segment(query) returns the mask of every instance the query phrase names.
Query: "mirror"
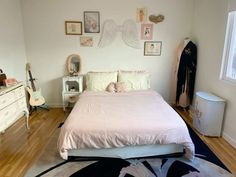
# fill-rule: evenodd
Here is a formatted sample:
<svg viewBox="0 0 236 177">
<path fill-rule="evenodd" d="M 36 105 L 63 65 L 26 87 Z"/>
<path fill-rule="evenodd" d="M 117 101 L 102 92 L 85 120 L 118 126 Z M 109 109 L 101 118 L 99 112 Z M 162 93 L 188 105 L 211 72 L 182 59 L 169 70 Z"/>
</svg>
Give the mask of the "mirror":
<svg viewBox="0 0 236 177">
<path fill-rule="evenodd" d="M 81 67 L 81 60 L 80 56 L 76 54 L 71 54 L 73 55 L 68 56 L 67 61 L 67 69 L 70 75 L 78 75 L 80 71 Z"/>
</svg>

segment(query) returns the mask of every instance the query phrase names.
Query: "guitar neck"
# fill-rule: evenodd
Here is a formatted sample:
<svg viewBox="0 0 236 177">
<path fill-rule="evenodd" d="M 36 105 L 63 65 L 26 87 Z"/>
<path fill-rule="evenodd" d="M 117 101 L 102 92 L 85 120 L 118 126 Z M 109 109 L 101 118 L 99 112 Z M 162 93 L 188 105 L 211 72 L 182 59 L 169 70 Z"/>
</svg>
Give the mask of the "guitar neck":
<svg viewBox="0 0 236 177">
<path fill-rule="evenodd" d="M 29 79 L 31 83 L 32 90 L 35 91 L 36 91 L 36 86 L 35 88 L 34 80 L 32 76 L 30 69 L 29 72 L 28 70 L 29 74 L 30 79 Z"/>
</svg>

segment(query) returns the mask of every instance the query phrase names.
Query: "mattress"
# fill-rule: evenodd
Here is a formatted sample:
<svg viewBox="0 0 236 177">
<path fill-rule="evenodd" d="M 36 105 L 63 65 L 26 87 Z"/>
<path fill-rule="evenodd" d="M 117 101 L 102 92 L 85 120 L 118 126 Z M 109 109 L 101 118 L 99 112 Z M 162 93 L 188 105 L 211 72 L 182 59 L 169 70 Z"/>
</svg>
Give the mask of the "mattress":
<svg viewBox="0 0 236 177">
<path fill-rule="evenodd" d="M 64 160 L 68 158 L 68 150 L 85 149 L 100 149 L 121 148 L 131 146 L 153 145 L 160 144 L 178 144 L 183 146 L 185 150 L 185 154 L 188 159 L 193 159 L 194 155 L 194 145 L 190 137 L 186 124 L 182 119 L 165 101 L 160 94 L 152 90 L 145 90 L 141 91 L 134 91 L 118 93 L 86 91 L 82 93 L 70 114 L 61 128 L 61 131 L 58 140 L 58 149 L 61 156 Z"/>
</svg>

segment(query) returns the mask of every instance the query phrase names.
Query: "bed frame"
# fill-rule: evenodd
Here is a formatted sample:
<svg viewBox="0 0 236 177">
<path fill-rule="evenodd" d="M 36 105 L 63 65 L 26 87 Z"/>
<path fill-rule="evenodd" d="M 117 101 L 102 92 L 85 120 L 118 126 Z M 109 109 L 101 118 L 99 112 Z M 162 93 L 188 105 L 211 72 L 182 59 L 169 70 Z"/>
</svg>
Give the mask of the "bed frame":
<svg viewBox="0 0 236 177">
<path fill-rule="evenodd" d="M 183 156 L 184 152 L 184 149 L 182 145 L 178 144 L 160 144 L 158 145 L 147 145 L 133 146 L 129 146 L 120 148 L 116 148 L 96 149 L 78 149 L 68 150 L 68 156 L 85 157 L 89 158 L 90 157 L 98 157 L 117 158 L 128 159 L 132 158 L 145 157 L 155 156 L 166 155 L 173 155 L 178 154 L 178 155 L 182 154 Z"/>
</svg>

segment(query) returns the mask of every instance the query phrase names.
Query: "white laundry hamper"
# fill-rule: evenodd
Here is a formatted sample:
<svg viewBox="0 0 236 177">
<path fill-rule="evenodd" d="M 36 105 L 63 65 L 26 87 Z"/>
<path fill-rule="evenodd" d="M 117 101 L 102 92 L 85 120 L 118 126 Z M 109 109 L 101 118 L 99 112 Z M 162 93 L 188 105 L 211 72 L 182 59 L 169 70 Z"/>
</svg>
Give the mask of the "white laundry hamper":
<svg viewBox="0 0 236 177">
<path fill-rule="evenodd" d="M 200 133 L 207 136 L 221 136 L 222 124 L 224 115 L 224 111 L 226 102 L 225 100 L 217 96 L 210 93 L 204 92 L 196 92 L 196 94 L 194 106 L 193 123 L 193 127 Z"/>
</svg>

